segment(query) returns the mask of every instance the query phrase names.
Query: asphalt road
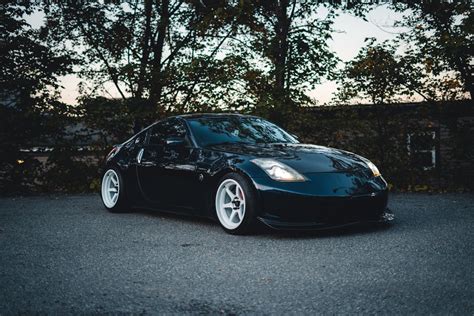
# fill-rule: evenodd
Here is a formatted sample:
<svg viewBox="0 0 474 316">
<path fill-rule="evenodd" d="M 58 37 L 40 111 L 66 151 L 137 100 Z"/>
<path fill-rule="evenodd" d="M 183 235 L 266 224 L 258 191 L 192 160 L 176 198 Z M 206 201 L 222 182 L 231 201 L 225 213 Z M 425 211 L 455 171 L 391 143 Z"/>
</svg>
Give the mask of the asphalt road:
<svg viewBox="0 0 474 316">
<path fill-rule="evenodd" d="M 217 224 L 204 220 L 143 211 L 126 214 L 111 214 L 104 210 L 97 195 L 14 198 L 0 198 L 0 314 L 37 313 L 212 313 L 258 313 L 271 314 L 296 313 L 351 314 L 356 313 L 411 314 L 474 314 L 474 195 L 466 194 L 427 195 L 423 194 L 398 194 L 391 197 L 390 206 L 398 218 L 391 227 L 363 227 L 319 233 L 286 233 L 265 231 L 257 235 L 243 237 L 227 235 Z"/>
</svg>

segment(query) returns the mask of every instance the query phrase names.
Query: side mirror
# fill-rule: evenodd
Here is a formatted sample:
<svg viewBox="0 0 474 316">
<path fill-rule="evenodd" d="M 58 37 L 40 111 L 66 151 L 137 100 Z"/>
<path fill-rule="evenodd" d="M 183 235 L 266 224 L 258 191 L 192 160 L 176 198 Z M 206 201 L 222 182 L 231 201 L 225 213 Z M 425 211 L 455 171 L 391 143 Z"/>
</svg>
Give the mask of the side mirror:
<svg viewBox="0 0 474 316">
<path fill-rule="evenodd" d="M 165 145 L 167 146 L 180 147 L 185 145 L 185 139 L 180 137 L 170 137 L 165 140 Z"/>
</svg>

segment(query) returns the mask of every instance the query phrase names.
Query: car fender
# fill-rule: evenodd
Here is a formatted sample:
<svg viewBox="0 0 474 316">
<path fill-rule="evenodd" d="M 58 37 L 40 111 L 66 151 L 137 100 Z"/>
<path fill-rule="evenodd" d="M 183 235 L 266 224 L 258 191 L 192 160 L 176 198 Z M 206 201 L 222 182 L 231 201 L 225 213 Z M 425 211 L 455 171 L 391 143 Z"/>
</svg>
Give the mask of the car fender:
<svg viewBox="0 0 474 316">
<path fill-rule="evenodd" d="M 231 156 L 229 157 L 223 157 L 214 163 L 208 172 L 207 190 L 209 193 L 206 199 L 206 212 L 208 217 L 215 218 L 214 201 L 216 191 L 220 180 L 225 174 L 234 172 L 242 175 L 249 181 L 255 190 L 258 201 L 257 200 L 258 206 L 262 204 L 259 190 L 257 190 L 257 184 L 253 179 L 257 177 L 264 177 L 266 173 L 248 159 L 237 156 Z"/>
</svg>

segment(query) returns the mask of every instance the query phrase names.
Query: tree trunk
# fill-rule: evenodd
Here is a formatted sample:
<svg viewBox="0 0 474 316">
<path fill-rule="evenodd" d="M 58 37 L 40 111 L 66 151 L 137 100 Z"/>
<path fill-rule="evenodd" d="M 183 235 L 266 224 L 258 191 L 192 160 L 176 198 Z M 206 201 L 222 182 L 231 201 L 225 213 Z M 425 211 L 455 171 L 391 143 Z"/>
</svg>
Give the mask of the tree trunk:
<svg viewBox="0 0 474 316">
<path fill-rule="evenodd" d="M 289 4 L 289 0 L 280 0 L 278 5 L 276 14 L 277 16 L 277 22 L 275 27 L 276 39 L 276 47 L 274 47 L 274 53 L 275 83 L 274 88 L 277 95 L 281 95 L 285 90 L 286 67 L 288 51 L 288 43 L 289 23 L 289 19 L 287 13 L 287 9 Z"/>
<path fill-rule="evenodd" d="M 144 86 L 146 81 L 145 79 L 146 73 L 146 69 L 149 62 L 150 51 L 151 47 L 151 26 L 152 8 L 153 10 L 152 4 L 152 0 L 145 0 L 144 5 L 145 23 L 145 27 L 142 48 L 142 56 L 140 62 L 140 66 L 138 78 L 138 84 L 135 97 L 138 98 L 142 98 L 145 87 Z"/>
<path fill-rule="evenodd" d="M 161 98 L 164 81 L 161 64 L 163 52 L 167 29 L 169 25 L 169 0 L 161 0 L 161 11 L 159 5 L 160 1 L 157 1 L 158 12 L 162 13 L 161 14 L 160 19 L 158 26 L 158 34 L 156 42 L 153 48 L 154 53 L 154 57 L 152 65 L 151 83 L 150 92 L 150 100 L 153 106 L 157 106 Z"/>
<path fill-rule="evenodd" d="M 474 100 L 474 90 L 473 75 L 472 70 L 468 62 L 464 59 L 459 56 L 455 56 L 455 64 L 457 69 L 460 73 L 463 83 L 465 90 L 470 93 L 471 100 Z"/>
<path fill-rule="evenodd" d="M 280 0 L 275 5 L 275 12 L 277 20 L 274 27 L 275 31 L 275 43 L 272 49 L 272 58 L 274 70 L 274 82 L 272 94 L 273 109 L 270 112 L 270 118 L 277 123 L 284 126 L 286 122 L 284 118 L 287 114 L 288 106 L 291 102 L 287 89 L 287 76 L 288 51 L 289 47 L 288 42 L 288 38 L 290 26 L 290 21 L 287 10 L 289 6 L 289 0 Z"/>
</svg>

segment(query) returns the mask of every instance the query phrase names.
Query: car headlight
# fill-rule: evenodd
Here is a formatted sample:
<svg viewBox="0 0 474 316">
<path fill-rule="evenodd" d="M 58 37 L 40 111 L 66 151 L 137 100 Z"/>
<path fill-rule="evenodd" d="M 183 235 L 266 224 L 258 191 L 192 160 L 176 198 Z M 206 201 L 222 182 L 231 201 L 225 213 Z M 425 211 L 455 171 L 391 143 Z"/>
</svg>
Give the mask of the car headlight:
<svg viewBox="0 0 474 316">
<path fill-rule="evenodd" d="M 376 177 L 377 177 L 381 175 L 380 171 L 378 169 L 372 162 L 368 161 L 367 160 L 367 164 L 368 166 L 371 170 L 375 178 Z"/>
<path fill-rule="evenodd" d="M 264 170 L 273 180 L 285 182 L 297 182 L 306 181 L 307 179 L 302 175 L 290 167 L 274 159 L 259 158 L 251 160 L 252 162 Z"/>
</svg>

